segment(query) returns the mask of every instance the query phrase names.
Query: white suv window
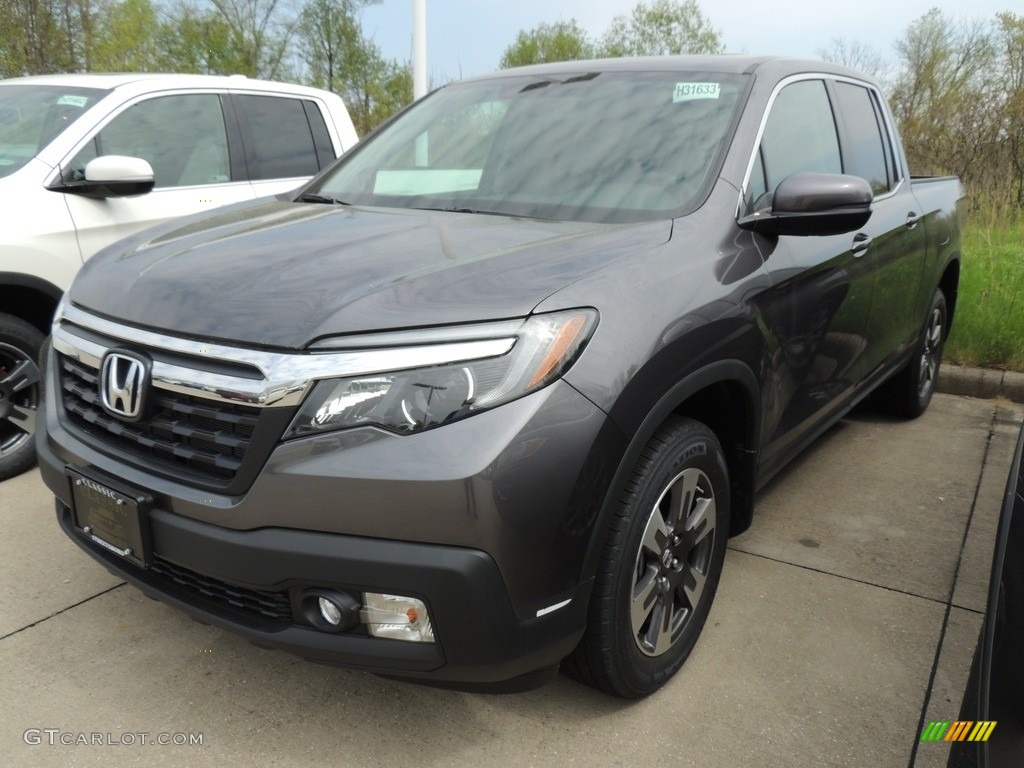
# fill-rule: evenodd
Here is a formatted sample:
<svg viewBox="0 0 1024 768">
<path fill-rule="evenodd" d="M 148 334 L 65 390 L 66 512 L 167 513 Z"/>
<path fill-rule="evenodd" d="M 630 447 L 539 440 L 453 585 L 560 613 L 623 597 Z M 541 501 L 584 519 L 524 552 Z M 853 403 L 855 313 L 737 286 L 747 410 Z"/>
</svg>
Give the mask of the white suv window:
<svg viewBox="0 0 1024 768">
<path fill-rule="evenodd" d="M 309 176 L 317 173 L 320 168 L 312 132 L 302 101 L 297 99 L 252 95 L 240 95 L 235 98 L 242 110 L 243 134 L 246 143 L 249 177 L 252 181 Z"/>
<path fill-rule="evenodd" d="M 89 160 L 102 155 L 123 155 L 145 159 L 153 167 L 156 187 L 161 188 L 231 182 L 231 174 L 226 132 L 220 98 L 217 94 L 190 94 L 156 97 L 131 106 L 102 129 L 71 163 L 73 178 L 84 178 L 84 167 Z"/>
</svg>

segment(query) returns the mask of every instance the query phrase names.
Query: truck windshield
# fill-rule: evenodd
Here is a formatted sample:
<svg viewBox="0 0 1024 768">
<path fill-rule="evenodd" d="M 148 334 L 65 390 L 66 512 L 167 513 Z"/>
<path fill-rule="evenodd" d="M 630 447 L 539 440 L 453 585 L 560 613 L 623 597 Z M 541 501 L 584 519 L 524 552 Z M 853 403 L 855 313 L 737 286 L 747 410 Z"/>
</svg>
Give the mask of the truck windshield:
<svg viewBox="0 0 1024 768">
<path fill-rule="evenodd" d="M 361 144 L 307 192 L 357 205 L 466 211 L 567 220 L 621 222 L 648 220 L 678 215 L 699 205 L 722 160 L 737 109 L 748 82 L 747 76 L 688 72 L 583 72 L 575 75 L 499 77 L 450 85 L 425 98 Z"/>
<path fill-rule="evenodd" d="M 105 90 L 88 88 L 19 84 L 0 86 L 0 178 L 9 175 L 22 167 L 97 101 L 109 92 Z"/>
</svg>

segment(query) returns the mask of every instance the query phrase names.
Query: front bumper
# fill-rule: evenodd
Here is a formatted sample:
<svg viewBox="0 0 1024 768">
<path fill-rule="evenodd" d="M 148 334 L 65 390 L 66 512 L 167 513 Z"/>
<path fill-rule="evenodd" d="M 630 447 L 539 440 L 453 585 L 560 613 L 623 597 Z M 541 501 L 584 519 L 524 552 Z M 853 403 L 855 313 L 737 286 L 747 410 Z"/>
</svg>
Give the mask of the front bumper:
<svg viewBox="0 0 1024 768">
<path fill-rule="evenodd" d="M 484 553 L 467 549 L 279 529 L 237 533 L 154 509 L 149 519 L 155 552 L 170 563 L 203 563 L 202 592 L 178 569 L 140 570 L 88 540 L 74 525 L 69 507 L 57 500 L 57 520 L 68 536 L 109 570 L 148 595 L 181 610 L 199 620 L 232 631 L 259 646 L 287 651 L 312 661 L 338 664 L 398 677 L 485 683 L 515 679 L 552 667 L 578 643 L 586 602 L 579 599 L 554 615 L 522 621 L 515 617 L 494 561 Z M 297 597 L 306 587 L 317 586 L 358 593 L 364 584 L 379 591 L 410 592 L 427 600 L 438 638 L 437 644 L 414 643 L 346 633 L 332 634 L 288 620 L 274 620 L 242 607 L 233 607 L 218 592 L 216 582 L 221 582 L 239 604 L 246 600 L 239 590 L 283 593 L 297 616 Z"/>
<path fill-rule="evenodd" d="M 333 663 L 397 677 L 472 687 L 516 679 L 527 680 L 553 668 L 573 649 L 583 631 L 591 584 L 582 571 L 599 508 L 625 441 L 601 411 L 563 382 L 471 418 L 412 436 L 398 436 L 369 428 L 290 441 L 275 448 L 251 487 L 240 495 L 221 494 L 153 473 L 68 425 L 63 419 L 54 376 L 47 376 L 42 423 L 37 442 L 42 477 L 57 497 L 57 518 L 67 534 L 104 567 L 148 594 L 203 621 L 242 635 L 257 645 L 284 650 L 314 661 Z M 418 597 L 427 604 L 436 637 L 434 644 L 374 638 L 361 629 L 335 634 L 311 626 L 298 609 L 298 595 L 310 588 L 339 590 L 357 596 L 369 591 Z M 112 487 L 142 489 L 153 501 L 147 512 L 154 567 L 145 570 L 95 544 L 73 525 L 68 467 Z M 268 601 L 276 606 L 269 616 L 256 606 Z"/>
</svg>

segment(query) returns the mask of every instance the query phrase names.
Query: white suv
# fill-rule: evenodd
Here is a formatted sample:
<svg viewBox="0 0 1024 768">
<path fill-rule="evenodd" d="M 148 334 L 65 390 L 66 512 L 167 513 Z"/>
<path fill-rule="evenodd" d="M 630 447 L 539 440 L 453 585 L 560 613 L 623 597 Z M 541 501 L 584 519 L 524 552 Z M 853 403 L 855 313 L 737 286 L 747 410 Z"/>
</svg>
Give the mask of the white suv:
<svg viewBox="0 0 1024 768">
<path fill-rule="evenodd" d="M 122 75 L 55 75 L 0 80 L 0 205 L 6 224 L 0 231 L 0 480 L 26 469 L 35 460 L 32 442 L 38 398 L 38 354 L 56 304 L 83 262 L 103 247 L 142 228 L 170 218 L 292 189 L 327 165 L 358 140 L 341 98 L 329 92 L 301 86 L 243 78 L 193 75 L 126 74 Z"/>
</svg>

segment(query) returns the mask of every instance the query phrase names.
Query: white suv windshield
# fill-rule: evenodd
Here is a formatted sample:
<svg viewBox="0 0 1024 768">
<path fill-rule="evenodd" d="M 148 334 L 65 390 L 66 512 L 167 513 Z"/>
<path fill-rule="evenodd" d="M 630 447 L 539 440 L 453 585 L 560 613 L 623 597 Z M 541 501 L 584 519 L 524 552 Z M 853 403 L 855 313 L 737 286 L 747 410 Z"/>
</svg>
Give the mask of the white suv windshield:
<svg viewBox="0 0 1024 768">
<path fill-rule="evenodd" d="M 455 84 L 430 95 L 363 143 L 309 191 L 347 203 L 376 206 L 475 211 L 498 214 L 587 221 L 639 221 L 679 214 L 699 203 L 719 164 L 748 78 L 744 76 L 687 72 L 587 72 L 561 76 L 510 76 Z"/>
<path fill-rule="evenodd" d="M 97 101 L 109 92 L 105 90 L 87 88 L 19 84 L 0 86 L 0 177 L 7 176 L 22 167 Z"/>
</svg>

